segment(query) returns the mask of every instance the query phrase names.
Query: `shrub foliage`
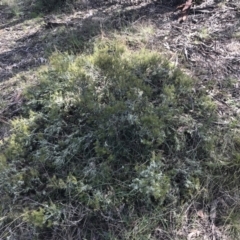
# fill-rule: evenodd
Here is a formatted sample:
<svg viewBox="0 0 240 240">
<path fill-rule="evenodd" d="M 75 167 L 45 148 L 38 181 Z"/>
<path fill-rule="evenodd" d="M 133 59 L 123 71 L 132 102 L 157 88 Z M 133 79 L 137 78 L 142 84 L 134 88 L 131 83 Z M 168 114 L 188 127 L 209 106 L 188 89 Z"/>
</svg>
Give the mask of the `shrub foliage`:
<svg viewBox="0 0 240 240">
<path fill-rule="evenodd" d="M 158 53 L 147 50 L 132 51 L 124 42 L 108 41 L 96 43 L 92 54 L 73 56 L 57 53 L 52 56 L 49 69 L 39 76 L 39 84 L 33 88 L 29 88 L 25 93 L 26 103 L 22 117 L 12 121 L 12 133 L 2 146 L 2 153 L 0 157 L 1 168 L 0 190 L 2 201 L 0 210 L 4 220 L 2 226 L 3 238 L 9 234 L 8 227 L 21 223 L 22 230 L 15 230 L 17 236 L 23 236 L 23 229 L 27 230 L 30 237 L 55 236 L 61 231 L 61 236 L 71 233 L 73 238 L 77 236 L 88 239 L 94 236 L 100 239 L 150 239 L 152 231 L 164 218 L 166 209 L 183 203 L 198 193 L 204 178 L 202 171 L 206 164 L 214 160 L 213 153 L 216 146 L 213 132 L 209 127 L 216 118 L 215 106 L 202 90 L 196 91 L 194 81 L 161 57 Z M 147 224 L 145 217 L 150 226 L 141 228 L 142 223 Z"/>
</svg>

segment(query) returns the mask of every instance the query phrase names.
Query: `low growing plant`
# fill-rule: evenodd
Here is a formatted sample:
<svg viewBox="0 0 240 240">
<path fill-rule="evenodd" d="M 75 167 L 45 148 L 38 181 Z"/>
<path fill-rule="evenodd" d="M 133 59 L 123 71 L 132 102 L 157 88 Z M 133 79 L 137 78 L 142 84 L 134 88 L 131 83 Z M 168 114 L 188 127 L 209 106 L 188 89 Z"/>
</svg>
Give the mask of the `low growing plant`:
<svg viewBox="0 0 240 240">
<path fill-rule="evenodd" d="M 89 240 L 91 235 L 103 239 L 132 239 L 143 239 L 139 236 L 148 236 L 150 240 L 155 227 L 162 221 L 169 206 L 177 206 L 187 201 L 197 194 L 204 179 L 203 171 L 208 161 L 213 160 L 212 153 L 217 145 L 213 137 L 215 133 L 210 127 L 216 119 L 215 106 L 203 91 L 194 91 L 195 82 L 178 69 L 174 68 L 156 52 L 147 50 L 132 51 L 124 42 L 108 41 L 96 42 L 93 53 L 78 56 L 56 53 L 52 56 L 49 69 L 41 73 L 38 86 L 27 89 L 25 96 L 27 100 L 21 117 L 12 121 L 12 134 L 1 147 L 3 152 L 0 156 L 0 187 L 5 225 L 18 216 L 22 221 L 33 229 L 32 234 L 39 237 L 50 231 L 52 239 L 60 231 L 67 236 L 66 226 L 70 226 L 73 234 L 76 238 L 78 228 L 82 228 L 80 236 Z M 146 220 L 146 216 L 153 225 L 134 232 L 135 222 Z M 7 236 L 7 227 L 2 227 L 2 232 Z M 10 212 L 15 212 L 14 218 Z"/>
</svg>

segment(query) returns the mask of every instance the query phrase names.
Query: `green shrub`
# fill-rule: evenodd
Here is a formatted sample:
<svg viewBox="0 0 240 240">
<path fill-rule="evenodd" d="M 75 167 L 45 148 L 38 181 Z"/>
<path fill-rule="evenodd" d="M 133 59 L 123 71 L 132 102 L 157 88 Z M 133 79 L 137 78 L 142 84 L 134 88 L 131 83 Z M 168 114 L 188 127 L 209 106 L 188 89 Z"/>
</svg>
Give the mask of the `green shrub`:
<svg viewBox="0 0 240 240">
<path fill-rule="evenodd" d="M 115 41 L 97 42 L 92 55 L 71 56 L 57 53 L 52 56 L 49 69 L 40 75 L 39 85 L 28 89 L 25 96 L 28 101 L 22 117 L 12 121 L 12 133 L 3 147 L 1 174 L 1 193 L 8 202 L 10 197 L 14 200 L 8 210 L 4 210 L 8 219 L 12 219 L 10 211 L 16 211 L 20 217 L 29 224 L 39 233 L 50 228 L 54 233 L 68 224 L 74 228 L 74 224 L 79 218 L 79 224 L 85 227 L 81 236 L 88 238 L 94 232 L 102 239 L 108 239 L 107 234 L 118 234 L 121 240 L 121 233 L 117 230 L 119 227 L 129 229 L 138 217 L 143 219 L 147 212 L 151 216 L 157 213 L 163 213 L 166 205 L 186 201 L 198 192 L 202 174 L 203 162 L 211 159 L 212 148 L 208 149 L 210 133 L 208 127 L 215 118 L 214 105 L 202 92 L 194 93 L 194 81 L 179 70 L 174 68 L 157 53 L 147 50 L 132 51 L 124 43 Z M 151 236 L 153 226 L 135 234 L 137 240 L 141 236 Z M 156 215 L 152 224 L 158 224 Z M 20 211 L 19 204 L 23 207 Z"/>
</svg>

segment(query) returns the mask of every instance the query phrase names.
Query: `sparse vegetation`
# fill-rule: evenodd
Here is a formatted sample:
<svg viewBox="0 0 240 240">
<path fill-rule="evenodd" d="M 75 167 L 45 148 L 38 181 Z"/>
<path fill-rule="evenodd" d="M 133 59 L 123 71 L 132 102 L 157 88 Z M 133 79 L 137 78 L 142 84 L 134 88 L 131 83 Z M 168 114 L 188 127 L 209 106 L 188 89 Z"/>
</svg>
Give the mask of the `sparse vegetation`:
<svg viewBox="0 0 240 240">
<path fill-rule="evenodd" d="M 149 43 L 154 32 L 154 27 L 149 24 L 136 25 L 111 33 L 97 30 L 94 39 L 77 38 L 77 34 L 73 34 L 69 39 L 73 48 L 64 53 L 54 49 L 44 67 L 36 69 L 30 74 L 25 73 L 17 75 L 18 80 L 25 81 L 25 86 L 20 95 L 14 96 L 14 104 L 7 108 L 6 92 L 2 96 L 3 102 L 0 106 L 14 113 L 0 112 L 0 134 L 9 115 L 6 133 L 0 142 L 0 239 L 101 239 L 108 240 L 203 239 L 203 234 L 208 237 L 213 235 L 218 239 L 238 239 L 240 234 L 239 227 L 239 178 L 240 157 L 239 116 L 236 102 L 223 102 L 234 110 L 234 114 L 220 117 L 217 96 L 212 93 L 217 88 L 210 82 L 200 86 L 198 78 L 188 75 L 183 67 L 166 58 L 166 53 Z M 220 86 L 226 90 L 221 92 L 222 96 L 227 96 L 231 87 L 236 81 L 229 79 Z M 203 28 L 201 39 L 209 40 L 212 36 Z"/>
<path fill-rule="evenodd" d="M 1 2 L 0 0 L 0 4 L 1 6 L 5 6 L 9 7 L 5 10 L 7 12 L 4 14 L 7 14 L 8 18 L 11 18 L 15 16 L 18 16 L 20 11 L 21 5 L 21 3 L 19 1 L 15 0 L 2 0 Z"/>
</svg>

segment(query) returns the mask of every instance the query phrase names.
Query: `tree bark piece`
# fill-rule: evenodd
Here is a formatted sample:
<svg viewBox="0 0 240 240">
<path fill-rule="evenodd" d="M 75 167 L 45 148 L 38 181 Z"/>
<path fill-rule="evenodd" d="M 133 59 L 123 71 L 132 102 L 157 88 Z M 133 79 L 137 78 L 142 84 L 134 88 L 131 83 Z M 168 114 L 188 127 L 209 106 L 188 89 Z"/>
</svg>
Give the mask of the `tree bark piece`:
<svg viewBox="0 0 240 240">
<path fill-rule="evenodd" d="M 181 11 L 180 16 L 178 20 L 180 22 L 182 22 L 186 20 L 187 18 L 188 13 L 193 3 L 192 0 L 185 0 L 187 1 L 183 4 L 179 5 L 176 9 L 176 10 L 180 10 Z"/>
</svg>

